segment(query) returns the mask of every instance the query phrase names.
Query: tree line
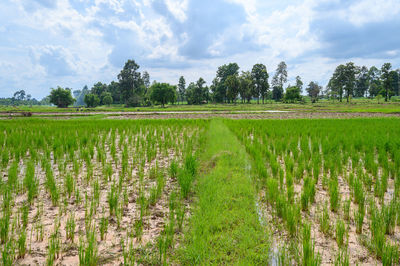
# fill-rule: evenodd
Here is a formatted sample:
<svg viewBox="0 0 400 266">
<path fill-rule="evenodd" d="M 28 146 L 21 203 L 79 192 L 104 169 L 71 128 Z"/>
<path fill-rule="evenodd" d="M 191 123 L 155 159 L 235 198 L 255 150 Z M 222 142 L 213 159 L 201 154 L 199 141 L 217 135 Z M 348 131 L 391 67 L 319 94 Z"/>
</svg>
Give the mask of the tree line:
<svg viewBox="0 0 400 266">
<path fill-rule="evenodd" d="M 337 67 L 328 83 L 326 92 L 328 96 L 342 101 L 344 96 L 348 103 L 351 97 L 375 97 L 377 96 L 384 97 L 386 102 L 393 96 L 400 96 L 400 69 L 394 70 L 390 63 L 384 63 L 380 69 L 374 66 L 368 69 L 366 66 L 356 66 L 352 61 L 344 65 L 342 64 Z"/>
<path fill-rule="evenodd" d="M 265 64 L 256 63 L 250 70 L 240 72 L 240 66 L 236 63 L 225 64 L 217 68 L 215 77 L 209 87 L 201 76 L 197 81 L 187 84 L 183 75 L 179 79 L 177 85 L 156 82 L 150 83 L 150 76 L 147 71 L 139 72 L 139 65 L 133 60 L 128 60 L 118 75 L 117 80 L 108 84 L 100 82 L 95 83 L 90 89 L 86 86 L 81 90 L 75 90 L 59 87 L 51 90 L 50 95 L 41 101 L 33 99 L 22 90 L 15 93 L 13 98 L 0 99 L 0 103 L 5 102 L 13 104 L 45 104 L 51 103 L 60 107 L 66 107 L 71 105 L 93 107 L 101 105 L 122 104 L 128 107 L 148 106 L 156 104 L 164 105 L 170 103 L 204 104 L 209 102 L 218 103 L 249 103 L 253 100 L 259 104 L 268 101 L 279 101 L 291 103 L 296 102 L 304 102 L 303 91 L 303 82 L 300 76 L 296 76 L 294 85 L 288 84 L 288 72 L 286 63 L 282 61 L 278 65 L 271 80 Z M 349 102 L 352 97 L 381 97 L 388 101 L 391 97 L 400 95 L 400 69 L 394 70 L 390 63 L 386 63 L 379 69 L 375 67 L 357 66 L 352 62 L 337 66 L 325 89 L 313 80 L 305 88 L 305 92 L 312 102 L 317 102 L 321 97 L 341 101 L 345 98 Z"/>
<path fill-rule="evenodd" d="M 50 103 L 48 97 L 43 98 L 42 100 L 38 100 L 34 98 L 29 94 L 26 93 L 25 90 L 19 90 L 14 93 L 12 97 L 4 98 L 0 98 L 0 105 L 10 106 L 29 105 L 49 105 Z"/>
</svg>

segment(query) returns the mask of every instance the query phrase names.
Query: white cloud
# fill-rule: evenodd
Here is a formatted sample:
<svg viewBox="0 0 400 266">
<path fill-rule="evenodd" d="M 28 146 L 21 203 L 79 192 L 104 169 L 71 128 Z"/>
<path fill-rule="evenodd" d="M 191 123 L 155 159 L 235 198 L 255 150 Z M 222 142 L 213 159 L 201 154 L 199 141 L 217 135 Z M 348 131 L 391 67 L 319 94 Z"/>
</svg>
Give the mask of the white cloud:
<svg viewBox="0 0 400 266">
<path fill-rule="evenodd" d="M 393 16 L 400 15 L 400 1 L 396 0 L 387 0 L 383 1 L 375 0 L 366 0 L 364 1 L 357 2 L 344 12 L 344 17 L 355 25 L 360 26 L 366 23 L 375 22 L 380 22 L 385 20 Z"/>
<path fill-rule="evenodd" d="M 186 14 L 188 3 L 189 0 L 166 0 L 166 4 L 169 10 L 179 22 L 184 22 L 187 18 Z"/>
</svg>

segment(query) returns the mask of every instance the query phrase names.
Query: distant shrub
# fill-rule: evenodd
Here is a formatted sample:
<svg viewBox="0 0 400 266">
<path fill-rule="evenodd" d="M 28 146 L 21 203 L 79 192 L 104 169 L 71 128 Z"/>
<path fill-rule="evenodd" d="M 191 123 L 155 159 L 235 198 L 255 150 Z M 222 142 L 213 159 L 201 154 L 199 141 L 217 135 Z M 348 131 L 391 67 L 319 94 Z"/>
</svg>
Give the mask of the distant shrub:
<svg viewBox="0 0 400 266">
<path fill-rule="evenodd" d="M 400 96 L 392 96 L 391 99 L 392 102 L 400 102 Z"/>
</svg>

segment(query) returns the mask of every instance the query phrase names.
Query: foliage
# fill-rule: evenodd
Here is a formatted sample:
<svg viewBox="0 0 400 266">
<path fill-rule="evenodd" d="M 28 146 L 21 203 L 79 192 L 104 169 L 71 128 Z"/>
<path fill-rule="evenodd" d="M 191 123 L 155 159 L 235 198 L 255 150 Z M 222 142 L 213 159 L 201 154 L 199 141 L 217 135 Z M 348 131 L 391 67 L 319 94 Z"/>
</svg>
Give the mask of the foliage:
<svg viewBox="0 0 400 266">
<path fill-rule="evenodd" d="M 119 87 L 121 91 L 122 98 L 127 106 L 136 106 L 140 105 L 142 97 L 144 96 L 144 85 L 141 76 L 140 72 L 137 72 L 139 65 L 133 60 L 128 60 L 121 71 L 118 75 Z"/>
<path fill-rule="evenodd" d="M 318 85 L 318 83 L 311 81 L 306 89 L 306 90 L 312 101 L 312 103 L 315 103 L 318 99 L 319 95 L 322 90 L 322 87 Z"/>
<path fill-rule="evenodd" d="M 302 97 L 301 98 L 300 92 L 300 88 L 296 86 L 292 86 L 287 88 L 286 91 L 284 98 L 286 102 L 292 102 L 292 103 L 296 101 L 300 101 Z"/>
<path fill-rule="evenodd" d="M 56 88 L 58 89 L 51 89 L 50 98 L 50 103 L 54 104 L 55 105 L 59 108 L 63 108 L 67 107 L 75 102 L 75 99 L 73 98 L 70 90 L 61 88 L 61 87 Z"/>
<path fill-rule="evenodd" d="M 87 94 L 86 94 L 84 98 L 84 101 L 88 108 L 89 107 L 95 107 L 99 105 L 100 105 L 100 101 L 99 97 L 95 94 L 91 93 Z"/>
<path fill-rule="evenodd" d="M 255 64 L 252 69 L 251 74 L 253 81 L 253 87 L 254 91 L 253 96 L 257 97 L 257 103 L 259 103 L 259 99 L 261 96 L 262 100 L 263 104 L 264 104 L 264 100 L 267 94 L 269 88 L 269 84 L 268 81 L 269 75 L 267 71 L 266 66 L 262 64 Z"/>
<path fill-rule="evenodd" d="M 171 85 L 167 83 L 155 83 L 151 86 L 150 91 L 151 91 L 150 98 L 152 102 L 159 103 L 164 107 L 168 102 L 173 103 L 176 101 L 176 87 Z"/>
<path fill-rule="evenodd" d="M 205 83 L 204 79 L 200 78 L 196 83 L 191 82 L 186 90 L 186 96 L 188 104 L 195 104 L 195 105 L 207 103 L 207 102 L 209 98 L 208 87 L 203 87 Z"/>
</svg>

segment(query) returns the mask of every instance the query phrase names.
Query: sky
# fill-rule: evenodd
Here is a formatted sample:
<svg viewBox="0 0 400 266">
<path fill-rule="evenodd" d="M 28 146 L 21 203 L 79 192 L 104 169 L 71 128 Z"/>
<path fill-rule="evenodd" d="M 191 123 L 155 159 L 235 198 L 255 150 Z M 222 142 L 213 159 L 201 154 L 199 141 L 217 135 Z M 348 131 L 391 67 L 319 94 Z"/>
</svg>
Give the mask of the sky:
<svg viewBox="0 0 400 266">
<path fill-rule="evenodd" d="M 271 78 L 279 62 L 284 61 L 288 64 L 289 83 L 294 84 L 295 76 L 300 75 L 305 85 L 314 80 L 324 87 L 337 65 L 352 61 L 359 65 L 380 67 L 385 62 L 391 62 L 394 68 L 400 67 L 400 0 L 244 0 L 0 0 L 0 97 L 11 97 L 15 91 L 22 89 L 39 100 L 49 94 L 50 88 L 59 86 L 80 89 L 86 84 L 90 89 L 97 81 L 108 83 L 115 80 L 127 59 L 133 59 L 140 65 L 139 72 L 148 71 L 152 80 L 176 84 L 182 74 L 188 83 L 202 77 L 210 84 L 215 76 L 218 66 L 232 62 L 238 63 L 241 71 L 250 70 L 255 63 L 265 63 Z"/>
</svg>

